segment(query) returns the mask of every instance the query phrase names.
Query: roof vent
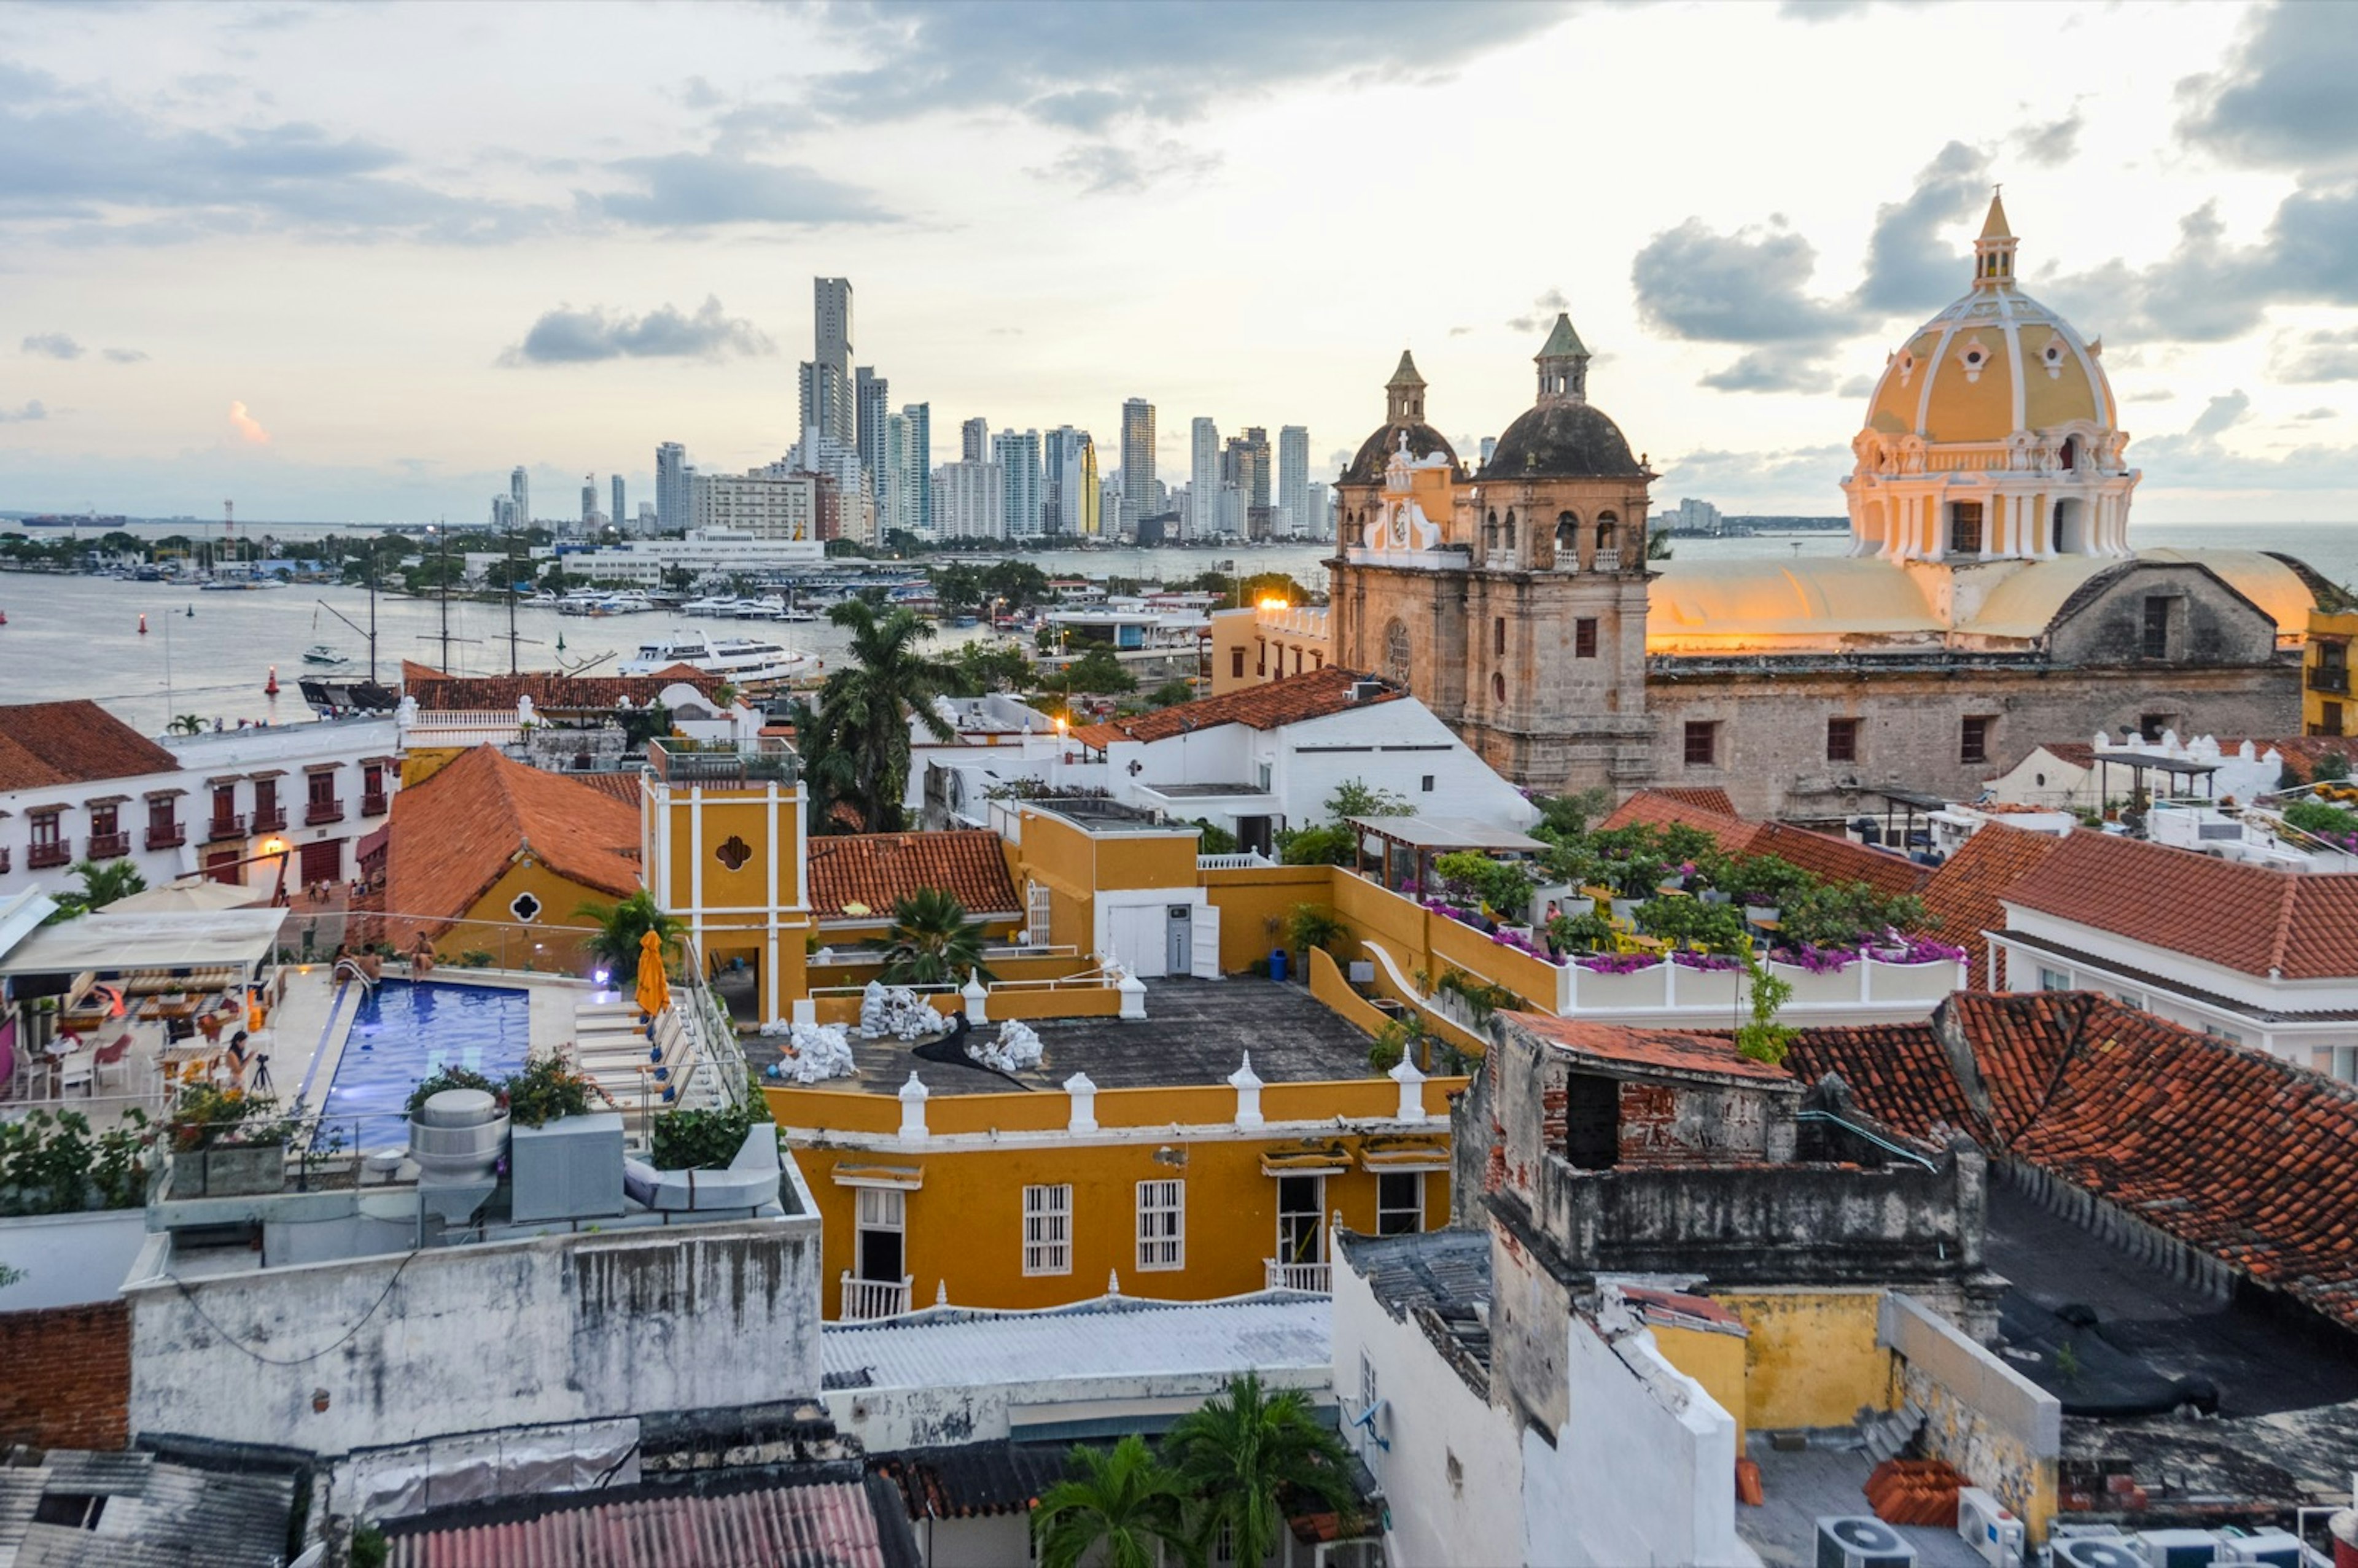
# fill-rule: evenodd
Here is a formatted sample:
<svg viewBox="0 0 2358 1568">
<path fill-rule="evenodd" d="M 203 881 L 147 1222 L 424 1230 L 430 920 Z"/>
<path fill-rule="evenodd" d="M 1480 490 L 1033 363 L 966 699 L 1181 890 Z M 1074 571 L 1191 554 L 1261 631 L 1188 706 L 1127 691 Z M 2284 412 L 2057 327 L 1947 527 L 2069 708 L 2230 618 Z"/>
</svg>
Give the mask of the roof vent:
<svg viewBox="0 0 2358 1568">
<path fill-rule="evenodd" d="M 1373 700 L 1384 695 L 1387 689 L 1386 684 L 1380 680 L 1369 678 L 1354 681 L 1348 689 L 1347 700 L 1355 703 Z"/>
</svg>

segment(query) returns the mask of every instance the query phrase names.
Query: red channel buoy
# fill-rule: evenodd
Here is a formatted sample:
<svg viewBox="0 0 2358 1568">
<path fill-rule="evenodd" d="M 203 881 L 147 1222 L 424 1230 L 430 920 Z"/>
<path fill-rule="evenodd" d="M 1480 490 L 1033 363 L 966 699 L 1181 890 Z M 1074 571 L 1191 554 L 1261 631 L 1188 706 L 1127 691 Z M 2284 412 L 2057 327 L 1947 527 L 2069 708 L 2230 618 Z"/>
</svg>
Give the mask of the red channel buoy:
<svg viewBox="0 0 2358 1568">
<path fill-rule="evenodd" d="M 144 635 L 148 633 L 148 628 L 146 615 L 142 613 L 139 618 L 138 629 L 138 634 Z"/>
<path fill-rule="evenodd" d="M 276 672 L 276 668 L 273 665 L 269 669 L 268 677 L 264 690 L 265 695 L 276 696 L 280 689 Z"/>
</svg>

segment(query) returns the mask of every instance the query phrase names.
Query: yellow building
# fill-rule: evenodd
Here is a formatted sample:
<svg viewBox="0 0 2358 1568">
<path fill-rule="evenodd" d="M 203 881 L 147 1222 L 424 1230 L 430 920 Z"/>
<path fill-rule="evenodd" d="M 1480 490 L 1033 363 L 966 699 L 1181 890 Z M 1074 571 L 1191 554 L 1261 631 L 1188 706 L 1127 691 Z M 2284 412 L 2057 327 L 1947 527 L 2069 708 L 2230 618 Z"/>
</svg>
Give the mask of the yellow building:
<svg viewBox="0 0 2358 1568">
<path fill-rule="evenodd" d="M 2312 611 L 2308 617 L 2308 640 L 2304 657 L 2303 702 L 2303 733 L 2309 736 L 2340 737 L 2352 732 L 2346 709 L 2349 699 L 2352 641 L 2358 636 L 2358 609 L 2331 610 L 2321 608 Z"/>
<path fill-rule="evenodd" d="M 684 921 L 689 937 L 708 966 L 751 968 L 761 1022 L 789 1016 L 795 1002 L 807 997 L 806 964 L 815 925 L 807 894 L 806 799 L 794 753 L 778 743 L 708 744 L 671 736 L 650 744 L 641 818 L 645 883 L 659 906 Z"/>
</svg>

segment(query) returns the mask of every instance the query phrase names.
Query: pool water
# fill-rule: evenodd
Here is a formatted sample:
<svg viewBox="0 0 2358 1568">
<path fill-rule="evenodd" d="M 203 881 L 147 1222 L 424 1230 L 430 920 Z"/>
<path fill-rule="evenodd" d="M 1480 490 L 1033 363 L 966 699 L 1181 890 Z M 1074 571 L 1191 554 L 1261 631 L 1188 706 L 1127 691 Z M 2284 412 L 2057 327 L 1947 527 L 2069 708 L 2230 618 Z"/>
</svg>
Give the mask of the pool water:
<svg viewBox="0 0 2358 1568">
<path fill-rule="evenodd" d="M 496 1079 L 521 1069 L 528 1055 L 529 997 L 523 989 L 444 982 L 387 979 L 362 999 L 321 1108 L 323 1138 L 340 1130 L 349 1145 L 358 1120 L 358 1147 L 365 1150 L 406 1142 L 406 1101 L 417 1083 L 445 1065 L 462 1066 Z"/>
</svg>

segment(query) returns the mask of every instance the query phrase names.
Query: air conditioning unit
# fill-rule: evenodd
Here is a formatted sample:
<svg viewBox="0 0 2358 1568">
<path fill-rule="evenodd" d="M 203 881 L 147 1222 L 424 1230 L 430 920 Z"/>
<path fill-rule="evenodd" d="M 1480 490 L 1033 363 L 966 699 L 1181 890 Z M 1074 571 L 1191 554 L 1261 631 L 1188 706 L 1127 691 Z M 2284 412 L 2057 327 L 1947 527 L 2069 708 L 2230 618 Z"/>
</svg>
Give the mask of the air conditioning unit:
<svg viewBox="0 0 2358 1568">
<path fill-rule="evenodd" d="M 2219 1561 L 2219 1539 L 2209 1530 L 2140 1530 L 2134 1539 L 2143 1550 L 2147 1568 L 2210 1568 Z"/>
<path fill-rule="evenodd" d="M 1957 1524 L 1959 1537 L 1994 1568 L 2007 1568 L 2024 1563 L 2027 1540 L 2026 1526 L 1985 1489 L 1971 1487 L 1960 1488 Z"/>
<path fill-rule="evenodd" d="M 2078 1536 L 2053 1540 L 2051 1558 L 2052 1568 L 2148 1568 L 2147 1560 L 2136 1542 L 2125 1537 Z"/>
<path fill-rule="evenodd" d="M 2221 1551 L 2220 1563 L 2240 1564 L 2266 1564 L 2272 1568 L 2304 1568 L 2309 1560 L 2299 1536 L 2273 1526 L 2246 1530 L 2239 1535 L 2223 1535 L 2220 1541 Z"/>
<path fill-rule="evenodd" d="M 1830 1516 L 1816 1519 L 1816 1568 L 1916 1568 L 1919 1554 L 1894 1527 L 1873 1516 Z"/>
</svg>

